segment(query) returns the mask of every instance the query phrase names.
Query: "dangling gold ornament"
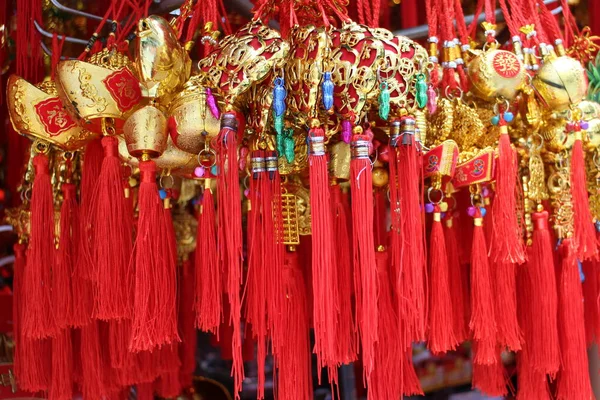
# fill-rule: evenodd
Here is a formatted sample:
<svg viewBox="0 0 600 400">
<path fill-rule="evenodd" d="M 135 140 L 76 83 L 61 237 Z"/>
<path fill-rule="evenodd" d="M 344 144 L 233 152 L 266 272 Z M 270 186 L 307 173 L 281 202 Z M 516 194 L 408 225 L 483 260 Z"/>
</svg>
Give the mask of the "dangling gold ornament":
<svg viewBox="0 0 600 400">
<path fill-rule="evenodd" d="M 573 58 L 566 56 L 557 57 L 553 55 L 548 55 L 538 73 L 533 79 L 532 83 L 547 108 L 558 111 L 567 109 L 572 104 L 577 104 L 584 98 L 587 91 L 587 79 L 586 72 L 581 63 Z"/>
</svg>

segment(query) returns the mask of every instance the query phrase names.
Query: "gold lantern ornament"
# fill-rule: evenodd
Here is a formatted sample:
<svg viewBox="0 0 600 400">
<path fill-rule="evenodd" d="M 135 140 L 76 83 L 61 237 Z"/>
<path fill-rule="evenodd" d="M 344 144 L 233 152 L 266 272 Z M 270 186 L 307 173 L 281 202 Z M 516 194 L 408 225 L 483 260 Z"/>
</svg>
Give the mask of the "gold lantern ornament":
<svg viewBox="0 0 600 400">
<path fill-rule="evenodd" d="M 153 105 L 148 105 L 138 110 L 129 117 L 124 126 L 124 132 L 127 149 L 130 155 L 137 158 L 156 158 L 163 154 L 167 147 L 167 120 L 163 112 Z"/>
<path fill-rule="evenodd" d="M 11 75 L 7 83 L 8 103 L 9 116 L 15 130 L 21 134 L 56 146 L 69 151 L 78 149 L 98 135 L 81 127 L 73 117 L 69 114 L 58 96 L 55 82 L 50 80 L 44 81 L 37 85 L 33 85 L 17 75 Z"/>
<path fill-rule="evenodd" d="M 218 116 L 215 116 L 208 101 L 218 102 L 210 89 L 200 85 L 200 76 L 194 76 L 185 83 L 181 92 L 177 94 L 171 102 L 169 109 L 169 131 L 175 146 L 184 152 L 197 154 L 205 148 L 205 142 L 217 136 L 220 130 L 220 126 Z"/>
<path fill-rule="evenodd" d="M 567 109 L 572 104 L 577 104 L 585 97 L 588 85 L 588 81 L 586 71 L 579 61 L 569 56 L 555 56 L 553 53 L 546 56 L 543 64 L 532 82 L 533 86 L 546 106 L 553 110 L 559 111 Z"/>
</svg>

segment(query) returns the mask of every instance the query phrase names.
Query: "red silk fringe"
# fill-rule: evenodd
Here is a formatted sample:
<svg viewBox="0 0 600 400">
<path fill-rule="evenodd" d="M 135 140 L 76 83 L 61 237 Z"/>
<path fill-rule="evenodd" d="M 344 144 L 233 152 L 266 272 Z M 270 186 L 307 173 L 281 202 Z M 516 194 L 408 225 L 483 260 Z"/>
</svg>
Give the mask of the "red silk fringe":
<svg viewBox="0 0 600 400">
<path fill-rule="evenodd" d="M 570 170 L 571 170 L 571 189 L 574 219 L 574 245 L 576 246 L 577 258 L 581 261 L 592 259 L 598 255 L 598 251 L 595 230 L 589 204 L 586 177 L 585 157 L 581 139 L 576 139 L 573 145 Z"/>
<path fill-rule="evenodd" d="M 450 291 L 450 295 L 452 303 L 453 329 L 457 342 L 461 343 L 468 339 L 469 333 L 469 281 L 468 267 L 460 263 L 456 233 L 456 229 L 454 226 L 454 219 L 451 217 L 445 220 L 444 232 L 448 263 L 448 272 L 449 278 L 453 283 L 449 285 Z"/>
</svg>

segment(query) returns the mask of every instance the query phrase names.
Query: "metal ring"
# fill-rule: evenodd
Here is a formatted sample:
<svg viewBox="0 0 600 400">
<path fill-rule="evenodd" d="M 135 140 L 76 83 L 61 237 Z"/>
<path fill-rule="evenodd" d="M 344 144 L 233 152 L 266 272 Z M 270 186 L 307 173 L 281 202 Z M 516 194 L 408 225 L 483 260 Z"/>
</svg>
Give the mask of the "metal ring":
<svg viewBox="0 0 600 400">
<path fill-rule="evenodd" d="M 544 140 L 542 136 L 538 133 L 536 133 L 528 138 L 527 140 L 528 146 L 529 144 L 530 149 L 541 150 L 544 144 Z M 533 147 L 535 146 L 535 142 L 533 139 L 535 138 L 539 138 L 539 144 L 537 147 Z"/>
<path fill-rule="evenodd" d="M 212 163 L 206 168 L 210 168 L 216 165 L 216 152 L 212 149 L 208 147 L 207 147 L 199 151 L 197 156 L 197 160 L 199 165 L 204 167 L 204 166 L 201 161 L 201 156 L 204 154 L 208 154 L 212 156 Z"/>
<path fill-rule="evenodd" d="M 163 175 L 160 176 L 159 183 L 161 189 L 169 189 L 173 188 L 175 183 L 174 178 L 170 173 L 170 171 L 168 171 L 167 174 Z M 164 177 L 169 177 L 170 179 L 170 184 L 169 186 L 165 186 L 163 183 L 163 178 L 166 178 Z"/>
<path fill-rule="evenodd" d="M 431 187 L 428 188 L 427 197 L 429 202 L 433 204 L 439 205 L 444 199 L 444 194 L 442 190 L 437 188 Z M 440 199 L 436 202 L 431 199 L 431 193 L 433 192 L 436 191 L 440 193 Z"/>
<path fill-rule="evenodd" d="M 593 161 L 596 167 L 600 170 L 600 167 L 599 152 L 597 148 L 594 152 L 593 159 Z"/>
<path fill-rule="evenodd" d="M 505 108 L 504 108 L 503 112 L 509 110 L 510 106 L 510 104 L 508 100 L 503 98 L 499 98 L 497 99 L 498 101 L 494 104 L 493 109 L 493 110 L 495 114 L 499 114 L 500 108 L 499 110 L 499 105 L 502 104 L 504 104 Z"/>
</svg>

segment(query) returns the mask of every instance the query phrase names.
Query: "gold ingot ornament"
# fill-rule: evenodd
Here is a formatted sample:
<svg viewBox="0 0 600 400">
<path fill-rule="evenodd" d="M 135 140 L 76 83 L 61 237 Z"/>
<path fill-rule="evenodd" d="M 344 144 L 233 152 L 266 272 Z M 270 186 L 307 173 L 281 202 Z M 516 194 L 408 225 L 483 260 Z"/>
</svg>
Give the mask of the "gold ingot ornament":
<svg viewBox="0 0 600 400">
<path fill-rule="evenodd" d="M 57 94 L 55 81 L 45 81 L 35 86 L 18 76 L 13 75 L 8 78 L 7 87 L 9 116 L 15 130 L 21 134 L 55 145 L 64 150 L 75 150 L 84 146 L 89 141 L 99 136 L 81 127 L 73 117 L 67 112 Z"/>
<path fill-rule="evenodd" d="M 534 87 L 547 107 L 558 111 L 567 109 L 572 104 L 577 104 L 584 98 L 587 91 L 588 82 L 586 72 L 581 63 L 573 58 L 566 56 L 557 57 L 550 55 L 545 60 L 537 75 L 534 77 L 532 82 Z"/>
<path fill-rule="evenodd" d="M 491 101 L 499 97 L 502 97 L 510 100 L 514 98 L 524 83 L 526 78 L 526 70 L 523 64 L 513 52 L 496 49 L 481 51 L 472 51 L 476 56 L 468 63 L 468 74 L 471 81 L 471 92 L 481 99 Z"/>
<path fill-rule="evenodd" d="M 145 155 L 151 158 L 155 158 L 163 154 L 167 147 L 167 140 L 168 136 L 167 129 L 167 121 L 163 112 L 154 106 L 148 105 L 138 110 L 128 118 L 124 126 L 124 133 L 128 151 L 133 157 L 140 158 Z"/>
<path fill-rule="evenodd" d="M 176 93 L 189 78 L 191 69 L 191 59 L 177 38 L 177 34 L 171 25 L 163 17 L 152 15 L 142 19 L 138 22 L 137 37 L 135 43 L 136 52 L 135 61 L 135 70 L 141 83 L 143 97 L 160 98 Z"/>
<path fill-rule="evenodd" d="M 102 119 L 114 119 L 114 126 L 117 132 L 121 131 L 124 121 L 136 110 L 141 106 L 142 97 L 138 79 L 133 74 L 131 61 L 124 55 L 118 52 L 105 49 L 91 56 L 88 62 L 76 60 L 66 60 L 58 63 L 56 73 L 58 95 L 67 109 L 86 129 L 98 133 L 103 133 L 102 124 Z"/>
</svg>

